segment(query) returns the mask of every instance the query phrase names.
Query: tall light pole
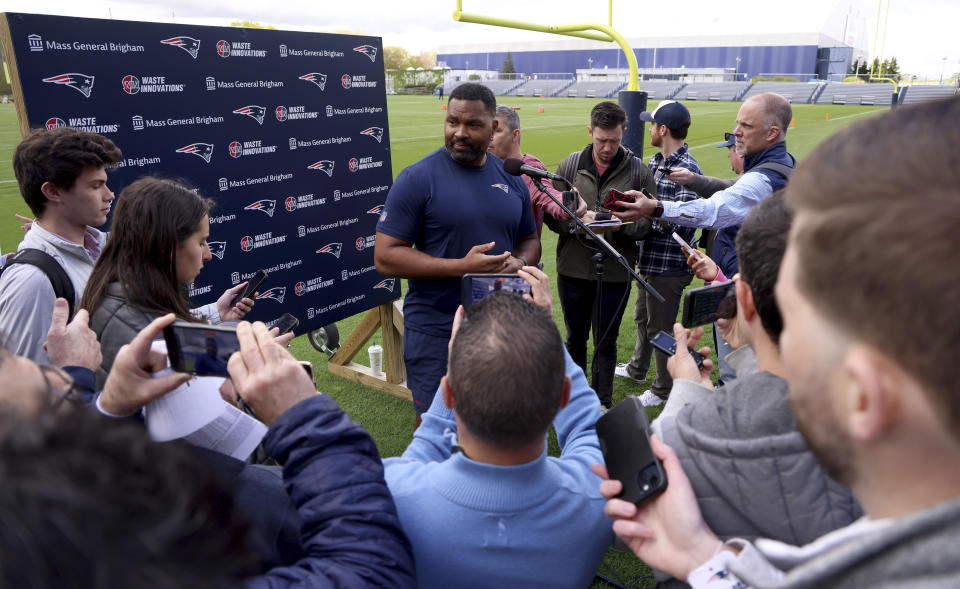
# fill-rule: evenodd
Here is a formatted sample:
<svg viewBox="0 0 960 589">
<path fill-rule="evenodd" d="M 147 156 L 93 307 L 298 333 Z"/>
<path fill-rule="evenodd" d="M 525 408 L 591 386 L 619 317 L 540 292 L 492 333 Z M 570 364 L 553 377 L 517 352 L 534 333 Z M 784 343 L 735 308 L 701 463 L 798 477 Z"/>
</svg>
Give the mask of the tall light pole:
<svg viewBox="0 0 960 589">
<path fill-rule="evenodd" d="M 735 80 L 736 81 L 740 80 L 739 79 L 739 66 L 741 59 L 738 55 L 736 58 Z"/>
<path fill-rule="evenodd" d="M 943 57 L 942 60 L 942 67 L 941 69 L 940 82 L 939 82 L 942 86 L 943 82 L 943 78 L 945 65 L 947 58 L 948 57 Z"/>
</svg>

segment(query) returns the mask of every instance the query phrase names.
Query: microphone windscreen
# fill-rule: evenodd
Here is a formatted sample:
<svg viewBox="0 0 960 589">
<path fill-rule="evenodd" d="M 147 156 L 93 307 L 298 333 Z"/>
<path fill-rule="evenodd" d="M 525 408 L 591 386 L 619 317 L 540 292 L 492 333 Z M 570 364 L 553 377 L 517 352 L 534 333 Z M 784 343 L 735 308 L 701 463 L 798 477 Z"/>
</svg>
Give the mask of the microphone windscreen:
<svg viewBox="0 0 960 589">
<path fill-rule="evenodd" d="M 519 176 L 522 175 L 522 166 L 524 165 L 522 160 L 515 158 L 508 158 L 504 160 L 503 169 L 508 173 L 515 176 Z"/>
</svg>

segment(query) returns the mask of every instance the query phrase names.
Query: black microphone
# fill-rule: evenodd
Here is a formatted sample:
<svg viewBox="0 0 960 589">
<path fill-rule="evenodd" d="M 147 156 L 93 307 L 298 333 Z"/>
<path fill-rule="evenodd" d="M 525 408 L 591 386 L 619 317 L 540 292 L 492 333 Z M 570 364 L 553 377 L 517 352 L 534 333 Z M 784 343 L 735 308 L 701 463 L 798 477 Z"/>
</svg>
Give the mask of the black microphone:
<svg viewBox="0 0 960 589">
<path fill-rule="evenodd" d="M 553 173 L 523 164 L 522 160 L 515 158 L 508 158 L 504 160 L 503 168 L 506 172 L 514 176 L 527 175 L 535 178 L 539 178 L 553 180 L 569 185 L 569 182 L 563 177 Z"/>
</svg>

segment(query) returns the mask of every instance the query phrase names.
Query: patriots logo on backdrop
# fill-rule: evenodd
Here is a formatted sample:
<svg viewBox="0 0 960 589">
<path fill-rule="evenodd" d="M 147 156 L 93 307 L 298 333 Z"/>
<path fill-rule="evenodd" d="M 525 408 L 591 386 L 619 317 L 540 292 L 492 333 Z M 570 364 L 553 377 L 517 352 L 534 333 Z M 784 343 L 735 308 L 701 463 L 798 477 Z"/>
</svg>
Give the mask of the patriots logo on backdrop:
<svg viewBox="0 0 960 589">
<path fill-rule="evenodd" d="M 180 36 L 162 40 L 161 43 L 181 48 L 188 53 L 195 59 L 196 59 L 201 41 L 197 39 L 185 36 Z"/>
<path fill-rule="evenodd" d="M 325 173 L 331 178 L 334 170 L 334 161 L 330 160 L 322 160 L 308 166 L 308 169 L 317 169 Z"/>
<path fill-rule="evenodd" d="M 386 205 L 382 204 L 374 207 L 366 211 L 368 214 L 372 214 L 379 215 L 384 210 L 385 206 Z"/>
<path fill-rule="evenodd" d="M 57 117 L 50 117 L 45 123 L 45 128 L 48 130 L 52 130 L 58 128 L 67 126 L 66 122 L 62 119 Z"/>
<path fill-rule="evenodd" d="M 371 127 L 359 132 L 362 134 L 367 135 L 375 139 L 379 144 L 382 140 L 383 134 L 383 128 L 377 127 Z"/>
<path fill-rule="evenodd" d="M 210 162 L 214 145 L 205 143 L 194 143 L 180 148 L 175 151 L 178 153 L 190 153 L 202 158 L 208 163 Z"/>
<path fill-rule="evenodd" d="M 262 299 L 269 299 L 274 300 L 280 303 L 283 303 L 286 291 L 286 287 L 273 287 L 257 295 L 256 298 L 257 300 Z"/>
<path fill-rule="evenodd" d="M 82 94 L 87 98 L 89 98 L 96 77 L 78 73 L 67 73 L 42 79 L 43 82 L 68 86 L 76 90 Z"/>
<path fill-rule="evenodd" d="M 493 184 L 490 186 L 497 188 L 501 190 L 505 193 L 509 193 L 509 188 L 506 184 L 496 183 L 498 184 Z"/>
<path fill-rule="evenodd" d="M 324 90 L 327 77 L 325 74 L 319 73 L 309 73 L 304 75 L 299 76 L 299 79 L 308 81 L 313 83 L 318 86 L 322 90 Z"/>
<path fill-rule="evenodd" d="M 318 253 L 328 253 L 334 255 L 339 260 L 342 248 L 342 243 L 337 242 L 335 243 L 330 243 L 322 247 L 315 252 Z"/>
<path fill-rule="evenodd" d="M 272 217 L 274 213 L 276 201 L 264 199 L 265 200 L 260 200 L 244 207 L 244 210 L 251 210 L 265 212 L 268 216 Z"/>
<path fill-rule="evenodd" d="M 223 259 L 227 245 L 227 241 L 208 241 L 207 244 L 209 248 L 211 255 L 216 257 L 221 260 Z"/>
<path fill-rule="evenodd" d="M 370 58 L 371 62 L 375 61 L 377 53 L 377 49 L 375 46 L 367 45 L 363 45 L 358 47 L 353 48 L 352 50 L 366 55 Z"/>
<path fill-rule="evenodd" d="M 374 289 L 381 288 L 385 289 L 393 293 L 395 282 L 395 278 L 389 278 L 383 280 L 378 283 L 373 287 Z"/>
<path fill-rule="evenodd" d="M 265 107 L 254 105 L 250 105 L 231 111 L 235 114 L 246 115 L 256 120 L 260 124 L 262 125 L 265 114 Z"/>
</svg>

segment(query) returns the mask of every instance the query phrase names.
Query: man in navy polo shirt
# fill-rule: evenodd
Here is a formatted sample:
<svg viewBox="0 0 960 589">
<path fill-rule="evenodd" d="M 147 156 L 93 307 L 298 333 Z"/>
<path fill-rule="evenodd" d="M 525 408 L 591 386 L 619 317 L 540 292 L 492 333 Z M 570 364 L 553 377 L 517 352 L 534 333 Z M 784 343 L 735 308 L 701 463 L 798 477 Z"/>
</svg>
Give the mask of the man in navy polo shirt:
<svg viewBox="0 0 960 589">
<path fill-rule="evenodd" d="M 460 278 L 466 273 L 514 273 L 523 266 L 537 265 L 542 251 L 533 218 L 529 192 L 522 180 L 503 171 L 502 160 L 486 151 L 497 124 L 495 117 L 496 102 L 493 93 L 481 84 L 466 83 L 450 92 L 444 128 L 445 145 L 402 171 L 391 188 L 376 232 L 375 263 L 380 274 L 408 279 L 408 289 L 404 304 L 404 353 L 408 387 L 412 390 L 418 426 L 421 414 L 428 409 L 446 371 L 447 351 L 453 317 L 460 302 Z"/>
</svg>

